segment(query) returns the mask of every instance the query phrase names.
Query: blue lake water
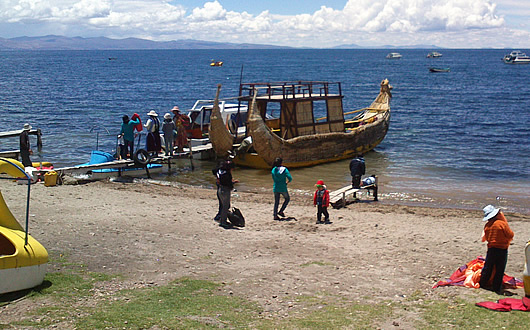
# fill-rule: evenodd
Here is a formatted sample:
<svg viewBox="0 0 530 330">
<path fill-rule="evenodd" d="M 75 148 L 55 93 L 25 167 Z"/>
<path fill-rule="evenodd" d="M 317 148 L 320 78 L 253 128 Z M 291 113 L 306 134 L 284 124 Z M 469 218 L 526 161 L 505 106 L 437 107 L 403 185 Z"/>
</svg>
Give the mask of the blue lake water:
<svg viewBox="0 0 530 330">
<path fill-rule="evenodd" d="M 529 127 L 530 123 L 530 65 L 513 66 L 502 63 L 501 58 L 510 50 L 441 50 L 443 57 L 435 59 L 425 58 L 429 50 L 398 50 L 404 57 L 398 60 L 385 59 L 388 50 L 157 50 L 147 51 L 0 51 L 0 112 L 3 132 L 20 128 L 26 121 L 43 131 L 44 150 L 41 155 L 34 155 L 32 159 L 52 161 L 56 167 L 78 164 L 88 161 L 90 151 L 96 148 L 96 130 L 99 150 L 114 150 L 123 114 L 139 113 L 145 121 L 147 111 L 154 109 L 161 115 L 177 104 L 181 109 L 191 108 L 196 99 L 214 99 L 217 84 L 222 84 L 221 98 L 237 96 L 241 73 L 243 82 L 296 80 L 342 81 L 345 111 L 367 107 L 378 93 L 380 80 L 388 78 L 393 86 L 392 117 L 388 135 L 376 149 L 366 155 L 367 171 L 379 174 L 383 199 L 405 203 L 481 209 L 486 202 L 499 205 L 510 211 L 530 213 Z M 293 171 L 293 189 L 312 190 L 316 176 L 325 181 L 332 190 L 349 183 L 346 161 Z M 164 175 L 161 179 L 208 185 L 212 183 L 207 173 L 212 166 L 211 162 L 196 162 L 197 171 L 191 172 L 185 168 Z M 241 189 L 270 189 L 270 177 L 266 171 L 239 169 L 235 171 L 242 180 Z M 0 139 L 0 150 L 19 149 L 16 139 Z M 450 73 L 429 73 L 430 66 L 452 68 Z M 224 61 L 223 67 L 209 67 L 211 59 Z"/>
</svg>

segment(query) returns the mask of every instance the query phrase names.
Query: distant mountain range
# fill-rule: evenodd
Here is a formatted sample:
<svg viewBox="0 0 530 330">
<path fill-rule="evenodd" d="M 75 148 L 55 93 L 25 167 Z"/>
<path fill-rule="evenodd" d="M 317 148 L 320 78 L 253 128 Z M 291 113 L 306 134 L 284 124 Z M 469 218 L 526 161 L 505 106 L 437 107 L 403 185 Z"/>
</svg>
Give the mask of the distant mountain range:
<svg viewBox="0 0 530 330">
<path fill-rule="evenodd" d="M 7 39 L 0 37 L 0 50 L 133 50 L 176 49 L 283 49 L 291 47 L 285 47 L 270 45 L 239 43 L 223 43 L 188 39 L 184 40 L 166 41 L 154 41 L 136 38 L 114 39 L 103 37 L 84 38 L 82 37 L 68 37 L 53 35 L 33 37 L 19 37 Z"/>
<path fill-rule="evenodd" d="M 392 45 L 374 46 L 368 47 L 356 45 L 357 44 L 348 44 L 344 45 L 341 45 L 333 47 L 335 49 L 441 49 L 441 47 L 434 45 L 420 45 L 398 46 Z"/>
<path fill-rule="evenodd" d="M 155 41 L 136 38 L 114 39 L 103 37 L 84 38 L 82 37 L 68 37 L 53 35 L 48 36 L 30 37 L 0 38 L 0 50 L 108 50 L 143 50 L 166 49 L 288 49 L 296 47 L 290 47 L 260 44 L 238 43 L 226 43 L 205 41 L 188 39 L 169 41 Z M 336 46 L 331 48 L 338 49 L 410 49 L 414 48 L 421 49 L 438 49 L 439 47 L 432 45 L 398 46 L 387 45 L 383 46 L 365 47 L 354 44 Z"/>
</svg>

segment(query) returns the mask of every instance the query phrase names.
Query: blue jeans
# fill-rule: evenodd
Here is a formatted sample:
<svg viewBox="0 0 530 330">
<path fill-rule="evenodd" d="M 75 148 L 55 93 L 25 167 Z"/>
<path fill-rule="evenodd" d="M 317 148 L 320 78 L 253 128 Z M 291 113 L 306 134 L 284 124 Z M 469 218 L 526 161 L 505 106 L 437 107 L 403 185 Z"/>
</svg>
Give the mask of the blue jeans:
<svg viewBox="0 0 530 330">
<path fill-rule="evenodd" d="M 274 198 L 275 198 L 273 214 L 275 218 L 278 214 L 278 205 L 279 207 L 280 196 L 282 196 L 284 197 L 284 201 L 280 210 L 279 211 L 280 213 L 284 211 L 286 208 L 290 200 L 290 197 L 287 191 L 283 192 L 274 192 Z"/>
</svg>

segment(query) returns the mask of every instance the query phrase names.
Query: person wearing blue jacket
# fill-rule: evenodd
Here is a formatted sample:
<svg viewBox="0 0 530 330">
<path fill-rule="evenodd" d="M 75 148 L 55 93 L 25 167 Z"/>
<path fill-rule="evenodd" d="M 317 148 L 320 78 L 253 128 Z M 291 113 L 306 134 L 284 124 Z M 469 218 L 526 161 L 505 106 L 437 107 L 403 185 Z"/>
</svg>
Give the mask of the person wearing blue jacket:
<svg viewBox="0 0 530 330">
<path fill-rule="evenodd" d="M 289 194 L 288 193 L 287 184 L 292 181 L 292 177 L 288 169 L 284 166 L 282 166 L 283 159 L 279 157 L 274 160 L 274 166 L 271 172 L 272 174 L 272 178 L 274 183 L 273 187 L 274 197 L 274 208 L 273 212 L 274 220 L 280 220 L 279 216 L 285 217 L 284 212 L 290 200 Z M 280 196 L 284 196 L 284 201 L 279 211 L 278 211 Z"/>
</svg>

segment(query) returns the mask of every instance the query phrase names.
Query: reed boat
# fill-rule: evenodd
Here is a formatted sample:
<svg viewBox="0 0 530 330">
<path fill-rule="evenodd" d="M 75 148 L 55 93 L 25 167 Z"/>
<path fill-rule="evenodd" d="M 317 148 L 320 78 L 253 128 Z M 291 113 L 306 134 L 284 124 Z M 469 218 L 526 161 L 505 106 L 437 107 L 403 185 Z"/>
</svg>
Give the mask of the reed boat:
<svg viewBox="0 0 530 330">
<path fill-rule="evenodd" d="M 22 177 L 26 177 L 28 181 L 28 189 L 26 205 L 26 223 L 24 229 L 13 215 L 7 206 L 1 192 L 0 195 L 0 294 L 22 290 L 31 288 L 39 285 L 43 282 L 46 271 L 48 259 L 48 254 L 45 248 L 29 234 L 29 203 L 31 179 L 24 171 L 21 163 L 12 159 L 0 158 L 0 173 L 5 173 L 14 178 Z"/>
<path fill-rule="evenodd" d="M 283 164 L 288 167 L 305 167 L 350 158 L 373 149 L 383 140 L 388 130 L 390 117 L 391 86 L 386 78 L 381 83 L 379 93 L 371 105 L 365 108 L 348 112 L 343 111 L 343 98 L 341 84 L 336 82 L 303 81 L 270 83 L 245 83 L 240 86 L 240 101 L 249 103 L 246 135 L 251 137 L 252 145 L 248 152 L 237 152 L 240 137 L 232 135 L 224 124 L 220 115 L 218 103 L 220 85 L 218 88 L 210 125 L 210 139 L 214 150 L 218 157 L 225 158 L 235 153 L 234 161 L 237 165 L 258 168 L 270 168 L 277 157 L 283 158 Z M 322 118 L 316 118 L 315 113 L 323 113 Z M 275 118 L 267 117 L 271 112 Z"/>
</svg>

